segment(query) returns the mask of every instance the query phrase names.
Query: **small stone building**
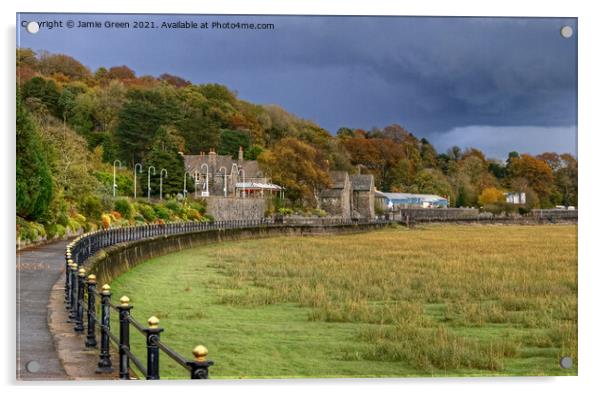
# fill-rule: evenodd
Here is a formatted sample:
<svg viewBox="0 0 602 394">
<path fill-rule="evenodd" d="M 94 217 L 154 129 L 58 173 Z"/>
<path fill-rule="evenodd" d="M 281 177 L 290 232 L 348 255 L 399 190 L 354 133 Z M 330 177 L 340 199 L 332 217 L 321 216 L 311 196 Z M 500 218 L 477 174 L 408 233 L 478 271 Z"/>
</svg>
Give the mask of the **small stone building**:
<svg viewBox="0 0 602 394">
<path fill-rule="evenodd" d="M 330 171 L 331 184 L 330 188 L 322 190 L 319 196 L 320 204 L 320 208 L 327 212 L 329 215 L 347 218 L 351 218 L 351 185 L 348 173 L 344 171 Z"/>
<path fill-rule="evenodd" d="M 375 218 L 375 196 L 374 177 L 370 174 L 365 175 L 354 175 L 350 176 L 350 179 L 352 191 L 352 213 L 353 217 L 366 218 Z"/>
<path fill-rule="evenodd" d="M 345 218 L 374 218 L 375 214 L 374 209 L 374 195 L 375 191 L 373 175 L 350 175 L 344 171 L 330 171 L 331 183 L 331 187 L 327 189 L 322 190 L 319 197 L 320 201 L 320 207 L 330 215 Z"/>
</svg>

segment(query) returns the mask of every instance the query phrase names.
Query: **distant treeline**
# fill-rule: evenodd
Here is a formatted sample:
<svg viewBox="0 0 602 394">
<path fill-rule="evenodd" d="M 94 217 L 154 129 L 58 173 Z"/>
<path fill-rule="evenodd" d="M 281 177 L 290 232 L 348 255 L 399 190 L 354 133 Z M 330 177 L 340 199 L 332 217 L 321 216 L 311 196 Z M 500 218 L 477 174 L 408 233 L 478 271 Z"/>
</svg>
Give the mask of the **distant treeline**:
<svg viewBox="0 0 602 394">
<path fill-rule="evenodd" d="M 218 84 L 193 84 L 177 75 L 139 76 L 124 64 L 92 71 L 75 59 L 64 54 L 36 53 L 29 49 L 18 49 L 17 54 L 18 100 L 17 133 L 17 170 L 18 214 L 29 220 L 52 220 L 48 212 L 80 206 L 89 195 L 104 196 L 110 193 L 112 182 L 112 164 L 117 158 L 131 170 L 119 172 L 119 190 L 132 189 L 132 168 L 135 163 L 167 169 L 169 176 L 164 181 L 164 193 L 174 195 L 182 190 L 184 174 L 182 158 L 178 153 L 194 154 L 214 148 L 220 154 L 237 155 L 239 145 L 244 148 L 245 159 L 256 159 L 273 181 L 286 187 L 290 205 L 309 207 L 316 206 L 318 192 L 329 185 L 329 170 L 342 170 L 373 174 L 378 190 L 436 194 L 448 197 L 451 206 L 490 206 L 503 203 L 503 191 L 526 192 L 528 208 L 577 204 L 577 161 L 572 155 L 549 152 L 536 156 L 511 151 L 506 161 L 488 159 L 479 149 L 454 147 L 446 152 L 439 152 L 426 140 L 396 124 L 370 130 L 341 127 L 334 136 L 313 122 L 299 118 L 276 105 L 258 105 L 239 99 L 233 90 Z M 19 198 L 40 203 L 26 209 L 19 206 Z M 146 190 L 146 176 L 139 176 L 138 190 Z M 158 192 L 158 174 L 151 179 L 153 192 Z"/>
</svg>

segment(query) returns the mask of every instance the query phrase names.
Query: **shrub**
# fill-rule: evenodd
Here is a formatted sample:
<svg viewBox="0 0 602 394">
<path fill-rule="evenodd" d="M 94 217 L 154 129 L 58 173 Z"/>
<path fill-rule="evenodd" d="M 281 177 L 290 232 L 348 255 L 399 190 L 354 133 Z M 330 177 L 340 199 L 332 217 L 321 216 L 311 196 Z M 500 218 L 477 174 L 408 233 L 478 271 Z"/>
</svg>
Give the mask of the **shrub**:
<svg viewBox="0 0 602 394">
<path fill-rule="evenodd" d="M 69 216 L 65 213 L 67 212 L 62 212 L 57 215 L 57 218 L 56 222 L 61 225 L 63 226 L 67 226 L 69 223 Z"/>
<path fill-rule="evenodd" d="M 501 206 L 498 204 L 487 204 L 483 206 L 481 210 L 484 212 L 489 212 L 495 215 L 499 215 L 503 210 Z"/>
<path fill-rule="evenodd" d="M 84 198 L 80 205 L 81 211 L 88 217 L 94 220 L 99 220 L 103 212 L 101 200 L 96 196 L 91 195 Z"/>
<path fill-rule="evenodd" d="M 73 216 L 72 214 L 72 219 L 76 221 L 81 224 L 85 223 L 87 220 L 85 216 L 81 214 L 77 213 L 76 212 Z"/>
<path fill-rule="evenodd" d="M 122 198 L 115 200 L 114 207 L 115 211 L 120 212 L 121 216 L 127 219 L 131 219 L 133 214 L 133 208 L 129 201 L 126 199 Z"/>
<path fill-rule="evenodd" d="M 206 210 L 206 203 L 204 202 L 191 201 L 189 204 L 190 208 L 196 209 L 198 211 L 202 214 L 205 214 Z"/>
<path fill-rule="evenodd" d="M 105 229 L 107 229 L 110 227 L 111 223 L 111 219 L 109 215 L 107 214 L 102 214 L 101 219 L 102 223 L 102 227 Z"/>
<path fill-rule="evenodd" d="M 320 209 L 317 208 L 312 211 L 313 215 L 320 217 L 323 217 L 327 216 L 327 212 L 321 209 Z"/>
<path fill-rule="evenodd" d="M 72 232 L 76 232 L 80 230 L 82 228 L 82 224 L 73 218 L 69 218 L 67 226 L 67 230 L 68 229 Z"/>
<path fill-rule="evenodd" d="M 170 200 L 164 204 L 166 208 L 170 210 L 176 215 L 182 215 L 184 211 L 182 206 L 175 200 Z"/>
<path fill-rule="evenodd" d="M 169 210 L 163 206 L 157 205 L 154 207 L 154 210 L 156 214 L 157 217 L 165 221 L 169 220 L 171 216 Z"/>
<path fill-rule="evenodd" d="M 278 209 L 278 213 L 284 216 L 292 215 L 293 211 L 291 208 L 285 208 L 283 207 Z"/>
<path fill-rule="evenodd" d="M 194 220 L 201 220 L 202 216 L 198 210 L 190 208 L 186 213 L 187 219 Z"/>
<path fill-rule="evenodd" d="M 133 189 L 133 177 L 129 175 L 129 171 L 127 174 L 116 173 L 117 194 L 120 195 L 129 194 Z M 112 171 L 109 172 L 97 171 L 93 175 L 97 180 L 101 182 L 106 190 L 112 192 L 113 184 L 113 175 Z"/>
<path fill-rule="evenodd" d="M 46 237 L 46 231 L 43 225 L 35 222 L 29 222 L 23 219 L 24 218 L 17 217 L 17 236 L 19 240 L 26 241 L 36 241 L 42 238 Z"/>
<path fill-rule="evenodd" d="M 57 224 L 56 227 L 56 234 L 59 238 L 63 238 L 66 234 L 66 228 L 60 224 Z"/>
<path fill-rule="evenodd" d="M 156 220 L 157 216 L 154 209 L 150 206 L 145 204 L 141 204 L 138 206 L 138 210 L 145 220 L 149 222 L 153 222 Z"/>
<path fill-rule="evenodd" d="M 46 225 L 45 228 L 47 235 L 47 237 L 50 239 L 55 239 L 53 238 L 57 237 L 57 224 L 53 223 Z"/>
</svg>

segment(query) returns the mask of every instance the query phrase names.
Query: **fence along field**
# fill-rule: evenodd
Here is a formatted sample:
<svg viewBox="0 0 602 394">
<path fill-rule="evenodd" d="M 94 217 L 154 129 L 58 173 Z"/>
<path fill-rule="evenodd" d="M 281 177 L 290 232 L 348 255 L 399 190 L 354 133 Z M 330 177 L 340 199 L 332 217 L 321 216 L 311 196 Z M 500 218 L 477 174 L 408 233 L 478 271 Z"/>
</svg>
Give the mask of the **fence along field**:
<svg viewBox="0 0 602 394">
<path fill-rule="evenodd" d="M 166 329 L 164 338 L 178 350 L 189 351 L 191 341 L 197 338 L 208 347 L 213 361 L 212 377 L 357 376 L 529 375 L 576 375 L 577 369 L 577 225 L 519 226 L 458 226 L 440 225 L 408 230 L 400 228 L 353 235 L 297 238 L 289 237 L 235 242 L 193 249 L 150 260 L 118 278 L 112 285 L 115 295 L 126 294 L 131 298 L 136 316 L 157 315 Z M 179 368 L 164 362 L 161 373 L 164 378 L 185 377 Z M 560 356 L 571 356 L 576 364 L 572 369 L 562 370 L 558 363 Z M 140 341 L 132 344 L 136 352 L 144 352 L 144 344 Z"/>
</svg>

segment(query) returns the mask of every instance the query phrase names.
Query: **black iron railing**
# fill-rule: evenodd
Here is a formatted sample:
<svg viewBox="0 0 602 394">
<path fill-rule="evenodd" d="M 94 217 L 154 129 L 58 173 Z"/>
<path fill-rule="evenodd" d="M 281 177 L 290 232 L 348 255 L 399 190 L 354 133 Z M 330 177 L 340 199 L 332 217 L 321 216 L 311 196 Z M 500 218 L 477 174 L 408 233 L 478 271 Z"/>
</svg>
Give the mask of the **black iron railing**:
<svg viewBox="0 0 602 394">
<path fill-rule="evenodd" d="M 113 366 L 110 350 L 110 342 L 118 349 L 119 361 L 119 379 L 130 379 L 130 361 L 147 380 L 159 379 L 159 357 L 161 351 L 190 373 L 191 379 L 207 379 L 212 361 L 207 360 L 208 349 L 201 345 L 196 346 L 192 352 L 194 359 L 188 360 L 159 339 L 163 328 L 159 327 L 159 320 L 154 316 L 148 319 L 146 326 L 135 320 L 131 314 L 132 304 L 127 296 L 121 296 L 119 305 L 112 304 L 110 286 L 105 283 L 98 292 L 95 274 L 86 277 L 85 262 L 99 250 L 121 243 L 179 234 L 195 233 L 223 229 L 236 229 L 293 225 L 298 226 L 346 226 L 362 224 L 385 224 L 391 222 L 386 219 L 292 218 L 282 218 L 278 220 L 265 219 L 255 220 L 241 220 L 206 222 L 188 222 L 125 227 L 96 231 L 79 236 L 67 246 L 65 256 L 66 265 L 65 286 L 65 299 L 66 307 L 69 311 L 69 319 L 74 325 L 74 330 L 79 333 L 86 333 L 85 347 L 99 347 L 98 373 L 113 373 Z M 132 353 L 130 346 L 130 326 L 146 337 L 146 365 L 139 357 Z M 111 329 L 110 310 L 115 310 L 119 316 L 119 337 Z M 100 337 L 100 343 L 97 342 L 97 332 Z M 96 309 L 100 309 L 100 318 Z M 96 302 L 98 296 L 101 302 Z"/>
</svg>

